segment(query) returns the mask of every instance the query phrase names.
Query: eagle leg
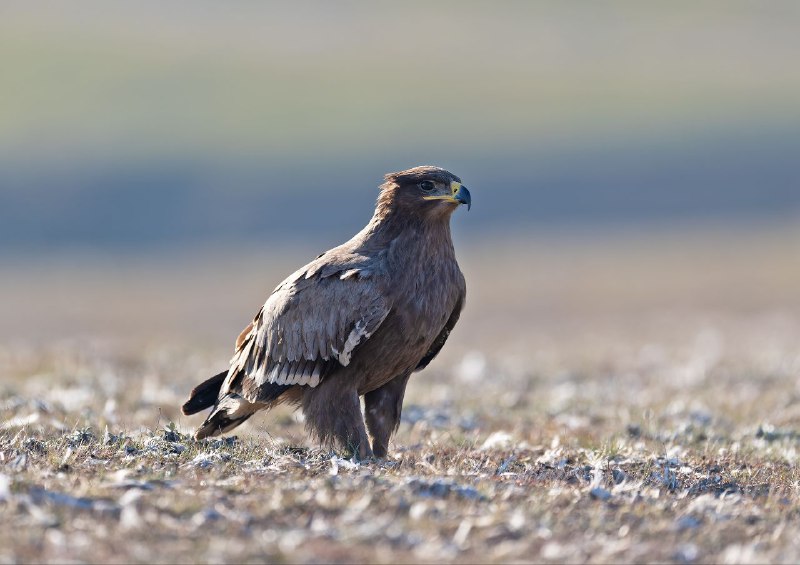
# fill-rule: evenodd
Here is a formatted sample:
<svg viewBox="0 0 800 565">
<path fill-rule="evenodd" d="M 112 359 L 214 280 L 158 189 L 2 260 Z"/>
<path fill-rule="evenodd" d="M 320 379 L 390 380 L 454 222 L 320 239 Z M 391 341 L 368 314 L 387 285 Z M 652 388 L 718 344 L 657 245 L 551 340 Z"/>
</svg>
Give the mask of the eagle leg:
<svg viewBox="0 0 800 565">
<path fill-rule="evenodd" d="M 382 386 L 370 392 L 365 395 L 366 423 L 373 440 L 372 447 L 375 457 L 384 459 L 387 455 L 389 439 L 399 426 L 401 417 L 403 398 L 410 373 L 398 376 Z"/>
<path fill-rule="evenodd" d="M 345 387 L 334 379 L 327 379 L 315 388 L 307 391 L 303 398 L 303 410 L 308 431 L 319 439 L 321 443 L 338 446 L 349 451 L 361 461 L 373 457 L 365 427 L 359 396 L 356 390 L 350 387 Z"/>
</svg>

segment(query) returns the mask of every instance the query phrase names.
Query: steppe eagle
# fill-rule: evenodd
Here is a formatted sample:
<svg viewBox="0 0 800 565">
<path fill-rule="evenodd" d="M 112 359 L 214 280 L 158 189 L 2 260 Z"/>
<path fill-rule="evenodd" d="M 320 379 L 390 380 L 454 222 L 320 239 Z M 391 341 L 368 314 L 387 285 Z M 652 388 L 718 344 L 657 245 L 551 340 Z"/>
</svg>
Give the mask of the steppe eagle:
<svg viewBox="0 0 800 565">
<path fill-rule="evenodd" d="M 457 263 L 451 237 L 450 217 L 459 204 L 471 205 L 471 195 L 458 177 L 439 167 L 423 166 L 385 175 L 372 220 L 349 241 L 322 254 L 279 284 L 254 318 L 237 339 L 230 368 L 197 386 L 181 409 L 187 416 L 213 406 L 211 413 L 195 433 L 197 440 L 236 428 L 256 412 L 286 402 L 302 407 L 308 431 L 322 442 L 350 449 L 358 458 L 386 457 L 390 437 L 399 425 L 405 388 L 411 374 L 426 367 L 442 348 L 458 319 L 465 302 L 466 282 Z M 366 416 L 361 413 L 360 396 L 364 396 Z M 373 439 L 370 447 L 367 430 Z"/>
</svg>

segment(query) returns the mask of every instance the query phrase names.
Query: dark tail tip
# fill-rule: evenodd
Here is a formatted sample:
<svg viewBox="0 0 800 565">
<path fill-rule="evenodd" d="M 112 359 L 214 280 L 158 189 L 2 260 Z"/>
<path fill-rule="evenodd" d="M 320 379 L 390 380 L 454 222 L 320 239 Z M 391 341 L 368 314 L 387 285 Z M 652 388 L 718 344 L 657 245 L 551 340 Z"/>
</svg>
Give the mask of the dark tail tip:
<svg viewBox="0 0 800 565">
<path fill-rule="evenodd" d="M 195 387 L 192 391 L 189 399 L 182 407 L 182 411 L 184 415 L 191 415 L 212 407 L 217 402 L 222 384 L 228 374 L 227 370 L 214 376 Z"/>
<path fill-rule="evenodd" d="M 226 432 L 240 425 L 249 419 L 252 414 L 247 414 L 238 418 L 231 418 L 224 412 L 216 412 L 209 417 L 195 432 L 195 439 L 200 440 L 208 437 L 212 437 Z"/>
<path fill-rule="evenodd" d="M 258 410 L 258 407 L 235 393 L 228 393 L 217 403 L 214 409 L 195 433 L 195 438 L 199 440 L 211 436 L 222 434 L 235 428 L 244 422 Z"/>
</svg>

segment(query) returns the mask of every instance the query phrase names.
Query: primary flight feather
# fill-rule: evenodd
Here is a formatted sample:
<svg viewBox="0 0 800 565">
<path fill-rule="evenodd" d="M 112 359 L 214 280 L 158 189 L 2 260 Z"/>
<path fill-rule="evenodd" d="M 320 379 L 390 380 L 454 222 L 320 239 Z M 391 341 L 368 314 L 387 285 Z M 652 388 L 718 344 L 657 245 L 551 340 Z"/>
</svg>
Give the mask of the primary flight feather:
<svg viewBox="0 0 800 565">
<path fill-rule="evenodd" d="M 182 410 L 186 415 L 213 408 L 195 434 L 198 440 L 234 429 L 256 412 L 286 401 L 302 407 L 308 430 L 323 443 L 335 443 L 361 458 L 386 456 L 390 437 L 399 425 L 404 393 L 410 374 L 425 367 L 441 351 L 465 303 L 466 284 L 456 260 L 450 232 L 450 217 L 459 204 L 471 205 L 470 193 L 455 175 L 439 167 L 423 166 L 385 175 L 372 221 L 349 241 L 330 250 L 289 276 L 275 289 L 248 327 L 239 335 L 229 369 L 196 386 Z M 366 416 L 361 413 L 360 395 L 365 397 Z"/>
</svg>

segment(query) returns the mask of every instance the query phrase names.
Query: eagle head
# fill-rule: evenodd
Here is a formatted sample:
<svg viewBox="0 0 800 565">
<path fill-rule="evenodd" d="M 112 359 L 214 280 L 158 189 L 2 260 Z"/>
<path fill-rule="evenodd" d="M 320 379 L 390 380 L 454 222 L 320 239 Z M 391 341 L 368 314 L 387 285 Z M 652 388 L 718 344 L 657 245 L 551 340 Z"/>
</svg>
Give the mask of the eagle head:
<svg viewBox="0 0 800 565">
<path fill-rule="evenodd" d="M 399 210 L 429 216 L 448 216 L 461 204 L 466 204 L 469 210 L 471 206 L 471 196 L 469 190 L 461 184 L 461 179 L 447 170 L 433 166 L 420 166 L 402 171 L 386 174 L 378 201 L 378 210 Z"/>
</svg>

